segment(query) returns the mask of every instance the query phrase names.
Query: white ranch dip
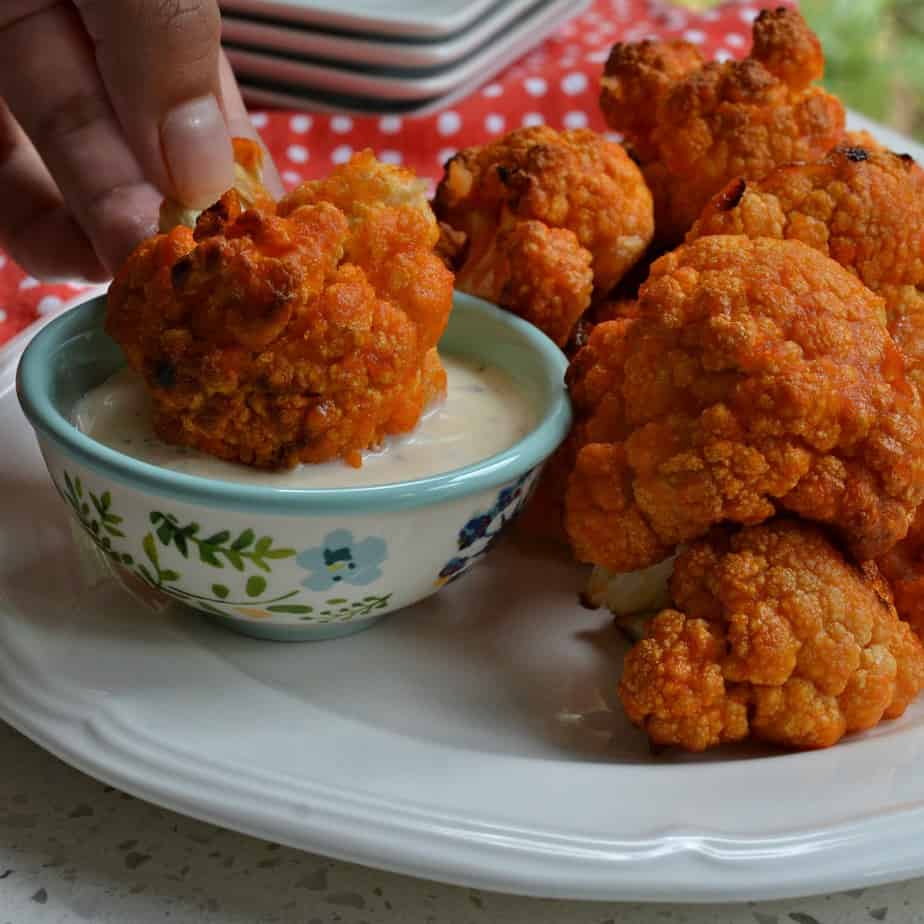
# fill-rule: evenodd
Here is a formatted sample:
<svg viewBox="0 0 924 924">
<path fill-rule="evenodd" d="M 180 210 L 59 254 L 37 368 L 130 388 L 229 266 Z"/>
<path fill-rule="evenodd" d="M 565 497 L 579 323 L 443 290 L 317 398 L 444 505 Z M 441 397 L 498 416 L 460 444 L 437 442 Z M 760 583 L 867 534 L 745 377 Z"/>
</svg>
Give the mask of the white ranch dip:
<svg viewBox="0 0 924 924">
<path fill-rule="evenodd" d="M 299 466 L 287 471 L 268 471 L 219 460 L 197 451 L 164 443 L 153 434 L 149 399 L 140 377 L 125 368 L 81 398 L 74 411 L 75 427 L 97 441 L 134 458 L 178 472 L 239 483 L 290 489 L 358 487 L 418 479 L 474 464 L 512 446 L 532 430 L 538 419 L 531 401 L 504 371 L 466 359 L 442 356 L 448 380 L 447 398 L 424 415 L 415 431 L 406 436 L 389 440 L 381 450 L 365 453 L 362 468 L 354 468 L 340 461 Z"/>
</svg>

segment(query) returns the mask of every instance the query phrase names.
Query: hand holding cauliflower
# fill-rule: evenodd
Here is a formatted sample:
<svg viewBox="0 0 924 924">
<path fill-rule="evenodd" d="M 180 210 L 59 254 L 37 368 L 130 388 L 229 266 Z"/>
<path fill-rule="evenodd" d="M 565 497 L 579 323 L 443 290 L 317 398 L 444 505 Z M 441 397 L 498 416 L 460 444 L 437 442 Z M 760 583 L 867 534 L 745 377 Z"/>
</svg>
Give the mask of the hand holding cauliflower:
<svg viewBox="0 0 924 924">
<path fill-rule="evenodd" d="M 143 376 L 153 400 L 155 432 L 167 442 L 189 446 L 224 459 L 273 469 L 340 458 L 359 466 L 363 450 L 414 427 L 427 403 L 445 390 L 445 377 L 435 349 L 452 307 L 452 275 L 433 251 L 440 233 L 421 184 L 409 171 L 379 163 L 368 152 L 356 155 L 326 180 L 307 183 L 278 203 L 250 188 L 256 206 L 248 209 L 235 189 L 198 217 L 194 231 L 182 225 L 143 243 L 120 270 L 110 291 L 106 328 L 122 348 L 130 366 Z"/>
</svg>

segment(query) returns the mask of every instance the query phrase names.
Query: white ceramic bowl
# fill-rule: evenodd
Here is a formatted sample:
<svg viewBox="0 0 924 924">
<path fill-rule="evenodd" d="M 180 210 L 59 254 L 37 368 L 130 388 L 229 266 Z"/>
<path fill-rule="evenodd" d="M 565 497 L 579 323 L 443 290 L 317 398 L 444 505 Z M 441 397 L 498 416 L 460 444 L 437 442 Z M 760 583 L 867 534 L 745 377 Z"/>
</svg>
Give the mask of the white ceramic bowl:
<svg viewBox="0 0 924 924">
<path fill-rule="evenodd" d="M 447 354 L 475 357 L 505 369 L 532 398 L 540 413 L 535 429 L 510 449 L 469 467 L 414 481 L 362 488 L 296 490 L 237 484 L 183 474 L 141 462 L 103 445 L 77 430 L 71 422 L 75 402 L 125 363 L 120 350 L 102 329 L 106 301 L 101 297 L 70 310 L 38 333 L 23 355 L 16 380 L 20 402 L 35 431 L 52 481 L 72 514 L 123 582 L 144 596 L 169 597 L 209 614 L 230 628 L 255 637 L 282 640 L 325 639 L 359 631 L 387 613 L 412 604 L 459 577 L 488 552 L 500 533 L 525 504 L 541 466 L 566 436 L 572 417 L 563 379 L 567 361 L 555 345 L 531 325 L 480 300 L 459 293 L 440 350 Z"/>
</svg>

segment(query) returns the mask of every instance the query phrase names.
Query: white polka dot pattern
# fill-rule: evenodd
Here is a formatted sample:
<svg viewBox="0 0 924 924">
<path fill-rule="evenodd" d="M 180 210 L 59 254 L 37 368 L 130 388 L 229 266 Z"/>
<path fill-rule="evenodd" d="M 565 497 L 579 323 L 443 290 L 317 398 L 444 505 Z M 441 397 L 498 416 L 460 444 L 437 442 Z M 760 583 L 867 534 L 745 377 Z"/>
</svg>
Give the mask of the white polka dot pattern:
<svg viewBox="0 0 924 924">
<path fill-rule="evenodd" d="M 45 315 L 52 314 L 59 310 L 63 305 L 62 299 L 55 295 L 46 295 L 39 300 L 37 307 L 37 311 L 39 315 Z"/>
<path fill-rule="evenodd" d="M 583 72 L 574 72 L 566 75 L 561 82 L 561 88 L 564 93 L 571 96 L 576 95 L 585 91 L 588 85 L 588 78 Z"/>
<path fill-rule="evenodd" d="M 437 130 L 440 135 L 447 136 L 457 133 L 461 127 L 462 121 L 458 113 L 452 110 L 450 110 L 440 114 L 437 120 Z"/>
<path fill-rule="evenodd" d="M 293 144 L 288 147 L 286 151 L 287 158 L 292 162 L 298 164 L 305 164 L 309 159 L 309 151 L 303 145 Z"/>
<path fill-rule="evenodd" d="M 506 123 L 504 117 L 498 114 L 492 113 L 485 117 L 485 129 L 492 134 L 499 134 L 504 131 Z"/>
<path fill-rule="evenodd" d="M 331 161 L 337 165 L 345 163 L 350 160 L 353 154 L 353 148 L 349 145 L 340 145 L 331 152 Z"/>
</svg>

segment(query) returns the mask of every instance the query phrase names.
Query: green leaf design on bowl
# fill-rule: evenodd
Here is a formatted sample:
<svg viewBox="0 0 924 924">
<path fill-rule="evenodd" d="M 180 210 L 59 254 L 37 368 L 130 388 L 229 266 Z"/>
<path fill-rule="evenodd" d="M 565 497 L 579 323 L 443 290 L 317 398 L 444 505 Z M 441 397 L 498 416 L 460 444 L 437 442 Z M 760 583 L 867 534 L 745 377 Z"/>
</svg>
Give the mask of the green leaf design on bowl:
<svg viewBox="0 0 924 924">
<path fill-rule="evenodd" d="M 127 550 L 114 548 L 112 539 L 128 539 L 119 527 L 125 520 L 113 511 L 113 497 L 108 489 L 99 495 L 85 489 L 80 479 L 64 472 L 65 487 L 55 486 L 97 548 L 123 571 L 135 575 L 159 592 L 189 606 L 218 615 L 228 614 L 216 604 L 236 607 L 239 615 L 252 618 L 265 618 L 274 615 L 298 615 L 303 620 L 324 623 L 362 618 L 387 607 L 392 595 L 367 596 L 353 602 L 346 598 L 332 598 L 326 601 L 327 607 L 318 615 L 313 605 L 292 600 L 300 595 L 299 589 L 264 597 L 271 590 L 266 575 L 272 571 L 270 562 L 295 556 L 295 549 L 275 546 L 271 536 L 257 536 L 253 529 L 246 528 L 232 540 L 231 530 L 221 530 L 205 538 L 200 537 L 200 524 L 193 522 L 183 525 L 175 514 L 152 510 L 148 518 L 153 529 L 142 536 L 141 545 L 146 561 L 139 561 Z M 211 596 L 196 594 L 175 585 L 183 579 L 179 571 L 163 565 L 159 550 L 173 547 L 185 559 L 189 559 L 191 549 L 195 549 L 200 562 L 222 570 L 227 563 L 237 572 L 245 572 L 250 565 L 262 572 L 248 576 L 244 586 L 245 599 L 232 599 L 231 588 L 222 582 L 210 585 Z"/>
</svg>

